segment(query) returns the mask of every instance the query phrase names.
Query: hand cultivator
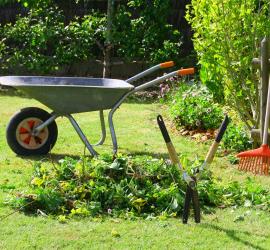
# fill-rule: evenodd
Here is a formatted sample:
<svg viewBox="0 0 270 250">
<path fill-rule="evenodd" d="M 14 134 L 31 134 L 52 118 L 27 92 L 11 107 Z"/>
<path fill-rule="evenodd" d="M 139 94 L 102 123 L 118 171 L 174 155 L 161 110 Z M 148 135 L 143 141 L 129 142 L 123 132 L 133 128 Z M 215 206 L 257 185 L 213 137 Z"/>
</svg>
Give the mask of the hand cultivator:
<svg viewBox="0 0 270 250">
<path fill-rule="evenodd" d="M 199 197 L 197 189 L 197 180 L 199 179 L 201 171 L 202 171 L 208 166 L 212 163 L 215 154 L 218 148 L 220 142 L 226 130 L 227 126 L 229 122 L 228 116 L 226 115 L 220 127 L 217 135 L 215 139 L 208 152 L 204 162 L 201 167 L 195 169 L 195 175 L 191 176 L 184 170 L 180 162 L 175 149 L 172 143 L 162 117 L 160 115 L 156 118 L 161 131 L 167 147 L 169 154 L 172 163 L 178 165 L 181 172 L 182 172 L 184 181 L 187 183 L 187 187 L 185 197 L 183 216 L 182 220 L 185 225 L 188 221 L 189 213 L 191 202 L 192 200 L 194 212 L 194 218 L 196 223 L 200 223 L 200 212 Z"/>
<path fill-rule="evenodd" d="M 54 120 L 61 116 L 67 117 L 92 156 L 96 156 L 97 154 L 93 147 L 104 143 L 106 136 L 105 124 L 103 110 L 110 109 L 108 120 L 113 146 L 113 153 L 116 154 L 118 147 L 113 121 L 113 115 L 116 110 L 128 96 L 138 91 L 143 90 L 167 79 L 174 76 L 181 76 L 195 73 L 193 68 L 183 69 L 169 73 L 165 75 L 136 87 L 130 84 L 133 82 L 161 68 L 166 68 L 174 66 L 174 62 L 166 62 L 157 65 L 128 79 L 125 81 L 113 79 L 70 77 L 52 77 L 30 76 L 10 76 L 0 77 L 0 84 L 13 87 L 25 92 L 30 96 L 36 99 L 54 111 L 50 114 L 41 109 L 32 107 L 23 109 L 13 116 L 7 128 L 7 140 L 10 147 L 17 155 L 32 155 L 47 154 L 53 147 L 57 139 L 57 126 Z M 88 112 L 90 111 L 100 111 L 100 117 L 102 136 L 98 143 L 91 145 L 71 114 L 75 113 Z"/>
</svg>

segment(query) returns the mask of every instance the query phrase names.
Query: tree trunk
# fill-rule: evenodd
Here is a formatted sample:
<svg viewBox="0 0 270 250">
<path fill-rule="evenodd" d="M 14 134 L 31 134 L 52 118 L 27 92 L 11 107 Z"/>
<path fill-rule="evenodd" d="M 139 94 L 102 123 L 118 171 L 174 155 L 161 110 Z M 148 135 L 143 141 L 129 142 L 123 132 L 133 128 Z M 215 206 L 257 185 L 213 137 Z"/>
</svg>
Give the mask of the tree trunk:
<svg viewBox="0 0 270 250">
<path fill-rule="evenodd" d="M 113 27 L 114 7 L 114 1 L 116 0 L 108 0 L 107 15 L 107 22 L 106 39 L 104 49 L 104 53 L 103 72 L 103 77 L 106 78 L 110 78 L 111 76 L 111 61 L 113 45 L 113 40 L 112 35 L 113 31 Z"/>
</svg>

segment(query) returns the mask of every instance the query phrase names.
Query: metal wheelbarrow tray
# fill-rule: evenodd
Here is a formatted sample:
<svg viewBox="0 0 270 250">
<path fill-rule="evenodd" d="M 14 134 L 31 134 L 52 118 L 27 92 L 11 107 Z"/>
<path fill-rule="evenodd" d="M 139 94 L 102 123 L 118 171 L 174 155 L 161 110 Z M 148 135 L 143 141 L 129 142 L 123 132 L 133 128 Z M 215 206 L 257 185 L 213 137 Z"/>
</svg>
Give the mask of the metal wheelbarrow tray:
<svg viewBox="0 0 270 250">
<path fill-rule="evenodd" d="M 174 62 L 166 62 L 157 65 L 126 80 L 126 81 L 114 79 L 98 78 L 72 77 L 54 77 L 32 76 L 8 76 L 0 77 L 0 84 L 13 87 L 23 91 L 33 98 L 34 98 L 54 111 L 50 114 L 41 109 L 32 107 L 23 109 L 13 116 L 7 128 L 6 137 L 10 147 L 17 155 L 34 155 L 47 154 L 52 148 L 56 142 L 58 132 L 55 120 L 58 116 L 63 116 L 67 117 L 92 156 L 96 156 L 97 153 L 92 146 L 102 145 L 106 137 L 106 131 L 103 110 L 110 109 L 108 119 L 113 145 L 113 153 L 116 154 L 118 148 L 116 136 L 113 123 L 113 115 L 116 110 L 128 96 L 138 91 L 145 89 L 174 76 L 180 75 L 180 76 L 194 73 L 194 69 L 192 68 L 175 71 L 136 87 L 130 84 L 130 83 L 139 79 L 161 68 L 165 68 L 173 66 Z M 97 144 L 92 145 L 88 140 L 71 114 L 91 111 L 100 111 L 100 117 L 102 136 Z"/>
</svg>

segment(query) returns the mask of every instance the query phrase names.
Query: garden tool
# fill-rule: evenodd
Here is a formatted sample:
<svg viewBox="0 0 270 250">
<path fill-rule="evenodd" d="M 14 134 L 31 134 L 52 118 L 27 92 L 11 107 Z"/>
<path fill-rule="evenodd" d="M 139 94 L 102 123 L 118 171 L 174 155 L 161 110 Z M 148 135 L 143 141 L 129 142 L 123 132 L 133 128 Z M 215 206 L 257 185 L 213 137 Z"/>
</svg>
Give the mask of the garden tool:
<svg viewBox="0 0 270 250">
<path fill-rule="evenodd" d="M 183 174 L 183 178 L 187 185 L 186 198 L 187 202 L 185 202 L 186 206 L 188 206 L 187 212 L 188 210 L 189 212 L 190 202 L 192 200 L 194 211 L 195 221 L 196 223 L 200 223 L 200 210 L 198 193 L 196 187 L 196 181 L 195 177 L 190 177 L 186 171 L 183 168 L 180 162 L 175 149 L 169 135 L 162 117 L 163 116 L 159 115 L 157 117 L 157 121 L 162 134 L 166 144 L 169 154 L 172 163 L 178 165 L 178 166 L 180 170 Z M 184 216 L 183 218 L 183 223 L 187 223 L 187 220 L 184 220 Z"/>
<path fill-rule="evenodd" d="M 238 168 L 240 170 L 249 171 L 254 173 L 255 174 L 269 175 L 270 155 L 270 150 L 268 144 L 268 130 L 269 126 L 270 110 L 270 85 L 268 88 L 268 92 L 266 109 L 264 125 L 263 142 L 260 148 L 239 153 L 239 154 L 236 156 L 240 158 L 240 162 Z"/>
<path fill-rule="evenodd" d="M 220 127 L 217 135 L 216 136 L 215 140 L 211 146 L 208 152 L 203 164 L 198 168 L 195 171 L 196 178 L 195 176 L 192 177 L 195 183 L 199 177 L 199 173 L 208 166 L 212 163 L 213 159 L 218 148 L 220 142 L 225 132 L 229 122 L 229 119 L 227 115 L 226 115 Z M 183 223 L 186 224 L 188 220 L 190 207 L 191 199 L 194 207 L 199 207 L 199 201 L 198 194 L 197 190 L 193 189 L 188 185 L 187 186 L 187 187 L 184 204 L 183 215 Z M 194 212 L 195 222 L 199 223 L 200 221 L 200 214 L 198 210 L 194 209 Z"/>
<path fill-rule="evenodd" d="M 197 175 L 202 171 L 208 166 L 212 163 L 213 160 L 219 145 L 221 141 L 229 123 L 229 119 L 227 115 L 225 115 L 225 117 L 221 125 L 220 126 L 219 130 L 215 138 L 215 140 L 212 144 L 209 150 L 203 163 L 200 167 L 195 170 L 195 174 L 197 174 Z M 197 177 L 198 179 L 198 176 Z"/>
<path fill-rule="evenodd" d="M 195 182 L 194 181 L 183 168 L 180 162 L 173 144 L 171 140 L 164 122 L 162 117 L 163 116 L 159 115 L 157 116 L 157 120 L 160 130 L 162 134 L 168 150 L 170 158 L 172 163 L 178 166 L 183 175 L 183 178 L 185 182 L 193 187 L 195 186 Z"/>
</svg>

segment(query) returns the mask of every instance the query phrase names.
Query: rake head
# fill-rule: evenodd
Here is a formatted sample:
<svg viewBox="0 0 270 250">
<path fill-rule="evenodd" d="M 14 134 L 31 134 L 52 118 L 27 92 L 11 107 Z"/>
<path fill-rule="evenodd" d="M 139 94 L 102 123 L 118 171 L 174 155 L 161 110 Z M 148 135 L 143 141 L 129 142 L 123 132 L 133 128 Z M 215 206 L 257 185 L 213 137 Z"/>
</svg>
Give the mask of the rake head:
<svg viewBox="0 0 270 250">
<path fill-rule="evenodd" d="M 238 168 L 240 170 L 252 172 L 255 174 L 265 175 L 269 175 L 270 157 L 270 150 L 268 146 L 269 145 L 262 145 L 260 148 L 239 153 L 236 157 L 240 158 L 240 162 Z"/>
</svg>

